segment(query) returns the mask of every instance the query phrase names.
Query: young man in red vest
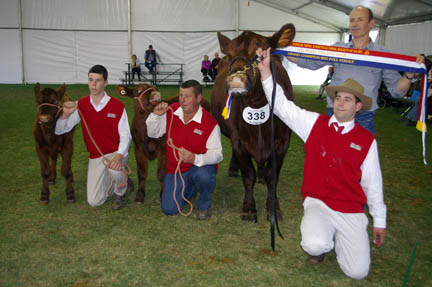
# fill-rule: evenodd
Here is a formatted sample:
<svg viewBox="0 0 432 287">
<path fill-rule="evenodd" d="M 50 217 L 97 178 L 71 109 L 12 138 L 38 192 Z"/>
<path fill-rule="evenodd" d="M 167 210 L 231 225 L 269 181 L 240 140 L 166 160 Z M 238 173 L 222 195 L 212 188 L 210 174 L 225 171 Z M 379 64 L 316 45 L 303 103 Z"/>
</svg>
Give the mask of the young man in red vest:
<svg viewBox="0 0 432 287">
<path fill-rule="evenodd" d="M 95 65 L 88 71 L 88 83 L 90 95 L 82 98 L 78 100 L 78 105 L 74 102 L 68 102 L 64 104 L 62 115 L 57 121 L 55 133 L 58 134 L 66 133 L 82 120 L 78 110 L 80 111 L 96 144 L 104 155 L 102 157 L 90 137 L 86 127 L 82 126 L 83 137 L 89 153 L 90 153 L 89 160 L 87 180 L 87 200 L 89 204 L 94 207 L 100 206 L 110 197 L 114 194 L 116 197 L 112 204 L 112 209 L 119 209 L 125 207 L 126 203 L 126 192 L 133 190 L 133 184 L 131 180 L 128 180 L 128 184 L 122 187 L 118 188 L 124 179 L 124 174 L 121 170 L 127 161 L 131 137 L 127 114 L 122 102 L 112 97 L 108 96 L 104 90 L 108 83 L 108 73 L 105 67 L 99 65 Z M 105 167 L 104 158 L 108 159 L 109 163 Z M 110 190 L 107 189 L 111 186 Z"/>
<path fill-rule="evenodd" d="M 330 116 L 303 110 L 287 99 L 281 87 L 277 84 L 274 113 L 305 142 L 304 177 L 302 187 L 304 214 L 301 224 L 301 246 L 309 256 L 309 263 L 321 263 L 325 254 L 334 248 L 339 266 L 346 275 L 354 279 L 361 279 L 367 276 L 370 264 L 370 249 L 367 229 L 368 219 L 364 212 L 366 203 L 373 218 L 373 241 L 378 248 L 383 244 L 386 233 L 386 207 L 383 199 L 382 178 L 376 142 L 372 133 L 354 122 L 356 112 L 369 109 L 372 103 L 371 99 L 365 95 L 362 85 L 351 79 L 347 79 L 342 85 L 326 87 L 327 94 L 333 99 L 333 108 L 334 114 Z M 260 47 L 256 54 L 263 59 L 257 64 L 261 74 L 262 84 L 268 101 L 271 102 L 272 88 L 272 75 L 269 67 L 270 49 L 263 51 Z"/>
<path fill-rule="evenodd" d="M 189 201 L 199 190 L 200 194 L 197 200 L 198 213 L 197 218 L 201 220 L 210 218 L 211 195 L 215 187 L 217 164 L 223 160 L 220 128 L 213 116 L 199 105 L 202 98 L 202 87 L 196 80 L 185 81 L 180 87 L 179 96 L 179 103 L 175 103 L 169 106 L 163 102 L 157 105 L 146 121 L 148 137 L 158 138 L 166 134 L 167 147 L 167 173 L 165 178 L 161 202 L 162 211 L 168 215 L 178 214 L 185 204 L 181 194 L 183 184 L 177 174 L 177 188 L 174 190 L 174 178 L 179 159 L 181 159 L 180 170 L 185 183 L 184 197 Z M 169 143 L 171 139 L 178 151 L 174 151 Z M 178 206 L 173 197 L 174 192 Z"/>
</svg>

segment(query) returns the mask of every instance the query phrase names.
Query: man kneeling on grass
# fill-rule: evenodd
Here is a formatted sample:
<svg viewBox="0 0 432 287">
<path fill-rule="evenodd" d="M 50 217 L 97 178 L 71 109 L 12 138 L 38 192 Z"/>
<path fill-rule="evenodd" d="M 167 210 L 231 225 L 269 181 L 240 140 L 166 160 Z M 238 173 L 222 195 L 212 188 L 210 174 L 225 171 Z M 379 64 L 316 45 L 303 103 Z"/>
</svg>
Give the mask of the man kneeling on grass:
<svg viewBox="0 0 432 287">
<path fill-rule="evenodd" d="M 372 102 L 370 98 L 364 95 L 364 87 L 352 79 L 348 79 L 340 86 L 326 86 L 326 92 L 334 101 L 333 116 L 322 115 L 301 109 L 286 98 L 281 87 L 277 84 L 274 113 L 305 142 L 305 152 L 304 175 L 302 190 L 304 213 L 301 224 L 301 246 L 308 255 L 308 261 L 313 264 L 322 262 L 325 254 L 334 248 L 339 266 L 346 275 L 354 279 L 363 279 L 368 275 L 370 263 L 370 249 L 367 229 L 368 219 L 364 212 L 366 202 L 374 221 L 373 241 L 378 248 L 383 244 L 386 233 L 386 207 L 383 200 L 382 179 L 376 140 L 370 132 L 353 121 L 357 112 L 369 109 Z M 262 57 L 258 65 L 266 97 L 271 103 L 272 85 L 272 77 L 269 65 L 270 59 L 270 50 L 263 51 L 260 47 L 256 54 Z"/>
</svg>

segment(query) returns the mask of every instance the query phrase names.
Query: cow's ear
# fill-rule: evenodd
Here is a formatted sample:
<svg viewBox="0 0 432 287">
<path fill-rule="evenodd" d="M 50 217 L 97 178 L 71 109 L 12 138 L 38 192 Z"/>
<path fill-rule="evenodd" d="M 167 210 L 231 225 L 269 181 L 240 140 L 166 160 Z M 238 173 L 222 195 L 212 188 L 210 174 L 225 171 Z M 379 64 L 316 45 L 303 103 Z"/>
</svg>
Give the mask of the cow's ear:
<svg viewBox="0 0 432 287">
<path fill-rule="evenodd" d="M 280 30 L 273 35 L 270 40 L 270 46 L 274 49 L 276 48 L 289 46 L 290 44 L 293 40 L 295 36 L 295 26 L 290 23 L 283 26 L 282 26 Z"/>
<path fill-rule="evenodd" d="M 225 54 L 225 55 L 229 55 L 229 44 L 231 41 L 228 37 L 224 36 L 221 32 L 217 32 L 217 34 L 220 46 L 221 52 Z"/>
<path fill-rule="evenodd" d="M 66 91 L 66 84 L 64 83 L 58 90 L 57 92 L 59 100 L 62 99 Z"/>
<path fill-rule="evenodd" d="M 119 96 L 124 97 L 126 97 L 127 96 L 132 98 L 133 96 L 133 90 L 128 88 L 127 86 L 123 85 L 117 85 L 116 89 Z"/>
<path fill-rule="evenodd" d="M 36 100 L 36 103 L 39 104 L 40 104 L 40 84 L 39 82 L 35 84 L 34 88 L 34 92 Z"/>
</svg>

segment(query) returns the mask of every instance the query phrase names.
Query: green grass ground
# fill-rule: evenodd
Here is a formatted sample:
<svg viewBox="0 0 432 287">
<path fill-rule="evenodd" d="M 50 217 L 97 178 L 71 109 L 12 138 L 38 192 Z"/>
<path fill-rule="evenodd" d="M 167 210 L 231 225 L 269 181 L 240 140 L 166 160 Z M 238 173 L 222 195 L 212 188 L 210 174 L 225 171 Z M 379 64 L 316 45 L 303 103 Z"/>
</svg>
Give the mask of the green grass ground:
<svg viewBox="0 0 432 287">
<path fill-rule="evenodd" d="M 167 217 L 161 213 L 159 205 L 159 186 L 155 176 L 156 161 L 150 164 L 147 199 L 142 207 L 133 204 L 134 194 L 128 199 L 129 205 L 121 211 L 112 211 L 109 203 L 99 208 L 91 208 L 86 202 L 85 186 L 87 163 L 87 155 L 79 126 L 75 134 L 75 148 L 72 166 L 74 174 L 77 203 L 67 205 L 64 189 L 65 185 L 59 171 L 56 185 L 51 186 L 51 202 L 46 206 L 39 203 L 41 180 L 38 160 L 34 148 L 32 129 L 36 108 L 32 85 L 0 85 L 0 274 L 0 286 L 402 286 L 414 245 L 418 244 L 406 286 L 432 286 L 432 234 L 430 226 L 432 219 L 432 167 L 423 165 L 421 154 L 421 134 L 412 127 L 407 127 L 399 121 L 400 108 L 381 108 L 376 115 L 376 131 L 384 180 L 385 198 L 388 209 L 388 234 L 384 245 L 381 249 L 371 248 L 372 262 L 370 274 L 365 280 L 355 281 L 348 278 L 339 270 L 334 253 L 330 253 L 320 266 L 311 266 L 306 263 L 304 254 L 299 246 L 300 238 L 299 227 L 302 215 L 300 188 L 303 174 L 304 147 L 298 137 L 294 136 L 284 164 L 279 183 L 278 194 L 285 219 L 279 224 L 285 240 L 277 238 L 275 254 L 270 249 L 269 225 L 265 218 L 266 187 L 256 184 L 255 194 L 259 216 L 257 224 L 241 222 L 240 214 L 243 192 L 241 180 L 226 177 L 231 150 L 227 139 L 223 137 L 224 159 L 220 166 L 212 204 L 213 216 L 208 222 L 198 222 L 193 215 L 187 219 L 180 216 Z M 324 101 L 315 99 L 317 87 L 296 86 L 294 91 L 297 104 L 310 110 L 325 112 Z M 89 93 L 86 85 L 68 85 L 68 94 L 76 99 Z M 177 87 L 161 87 L 164 97 L 176 95 Z M 123 98 L 131 121 L 133 115 L 132 100 Z M 136 171 L 135 160 L 131 147 L 129 166 Z M 107 86 L 108 93 L 116 97 L 114 86 Z M 205 95 L 208 99 L 212 88 L 205 88 Z M 431 131 L 426 140 L 431 150 Z M 130 176 L 136 182 L 136 172 Z M 432 163 L 430 150 L 427 159 Z"/>
</svg>

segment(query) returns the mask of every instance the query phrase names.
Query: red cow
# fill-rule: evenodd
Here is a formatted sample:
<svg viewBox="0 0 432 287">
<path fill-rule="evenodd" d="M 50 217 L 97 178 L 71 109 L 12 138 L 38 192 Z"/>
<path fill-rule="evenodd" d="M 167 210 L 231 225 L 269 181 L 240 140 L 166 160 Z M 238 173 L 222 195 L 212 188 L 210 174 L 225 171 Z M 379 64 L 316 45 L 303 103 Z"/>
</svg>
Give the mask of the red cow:
<svg viewBox="0 0 432 287">
<path fill-rule="evenodd" d="M 295 34 L 295 27 L 291 24 L 287 24 L 271 37 L 265 37 L 249 31 L 244 32 L 236 38 L 231 40 L 219 32 L 218 37 L 221 51 L 227 56 L 222 58 L 219 64 L 219 71 L 212 92 L 212 112 L 220 125 L 222 133 L 231 139 L 233 155 L 231 160 L 229 174 L 235 174 L 235 166 L 239 167 L 242 175 L 245 192 L 242 211 L 242 220 L 257 221 L 256 207 L 253 190 L 257 174 L 252 161 L 254 159 L 267 184 L 269 192 L 272 185 L 272 170 L 270 158 L 270 125 L 268 104 L 262 86 L 259 72 L 252 60 L 254 58 L 256 49 L 260 47 L 264 49 L 288 46 Z M 275 145 L 277 176 L 278 177 L 290 140 L 291 130 L 276 117 L 274 117 Z M 283 67 L 279 57 L 272 56 L 276 70 L 273 74 L 289 99 L 293 100 L 293 95 L 291 83 L 287 73 Z M 227 93 L 232 95 L 232 103 L 229 117 L 225 119 L 221 114 L 225 106 Z M 278 202 L 276 198 L 277 216 L 281 218 Z M 267 212 L 269 207 L 269 197 L 267 197 Z"/>
<path fill-rule="evenodd" d="M 56 166 L 58 153 L 62 155 L 62 160 L 61 173 L 66 181 L 66 194 L 67 202 L 71 203 L 75 202 L 75 193 L 72 185 L 73 181 L 73 176 L 71 166 L 71 162 L 73 151 L 73 138 L 74 128 L 69 132 L 62 135 L 56 135 L 54 134 L 57 119 L 60 115 L 62 102 L 70 99 L 65 93 L 67 86 L 63 85 L 57 90 L 46 88 L 40 91 L 40 85 L 38 82 L 34 87 L 34 91 L 38 107 L 38 111 L 34 123 L 33 131 L 36 151 L 39 159 L 42 178 L 42 186 L 40 202 L 45 204 L 49 203 L 49 199 L 50 193 L 49 188 L 49 184 L 55 183 L 56 177 Z"/>
</svg>

